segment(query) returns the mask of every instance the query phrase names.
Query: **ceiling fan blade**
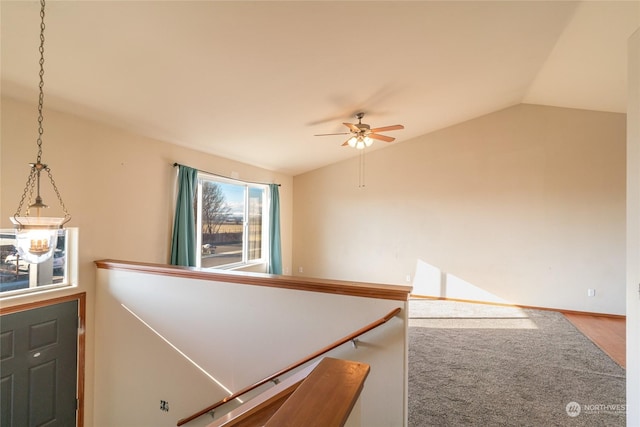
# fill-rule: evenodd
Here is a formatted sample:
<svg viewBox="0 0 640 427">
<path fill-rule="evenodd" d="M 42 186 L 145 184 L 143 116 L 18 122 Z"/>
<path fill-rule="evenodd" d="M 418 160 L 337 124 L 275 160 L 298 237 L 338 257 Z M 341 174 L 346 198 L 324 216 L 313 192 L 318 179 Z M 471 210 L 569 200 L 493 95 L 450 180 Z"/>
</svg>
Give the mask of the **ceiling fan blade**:
<svg viewBox="0 0 640 427">
<path fill-rule="evenodd" d="M 349 123 L 343 123 L 343 125 L 347 126 L 352 132 L 359 133 L 360 131 L 360 130 L 356 125 Z"/>
<path fill-rule="evenodd" d="M 397 124 L 399 125 L 396 125 L 381 127 L 373 129 L 371 129 L 371 132 L 382 132 L 394 130 L 400 130 L 405 128 L 403 127 L 405 126 Z"/>
<path fill-rule="evenodd" d="M 386 136 L 384 135 L 379 135 L 374 133 L 370 133 L 369 135 L 368 133 L 368 137 L 379 140 L 387 142 L 391 142 L 395 140 L 395 138 Z"/>
<path fill-rule="evenodd" d="M 349 141 L 351 138 L 347 139 L 341 146 L 347 146 L 349 143 Z"/>
<path fill-rule="evenodd" d="M 340 135 L 346 135 L 351 134 L 348 132 L 345 132 L 341 133 L 335 133 L 319 134 L 313 135 L 316 136 L 323 136 Z"/>
</svg>

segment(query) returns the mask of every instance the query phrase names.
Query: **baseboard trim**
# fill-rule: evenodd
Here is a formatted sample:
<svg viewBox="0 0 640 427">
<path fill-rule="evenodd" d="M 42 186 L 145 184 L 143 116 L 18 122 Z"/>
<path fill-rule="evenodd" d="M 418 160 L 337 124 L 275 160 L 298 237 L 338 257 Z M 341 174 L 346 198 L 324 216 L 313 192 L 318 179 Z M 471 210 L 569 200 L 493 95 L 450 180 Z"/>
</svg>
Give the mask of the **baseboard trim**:
<svg viewBox="0 0 640 427">
<path fill-rule="evenodd" d="M 503 303 L 461 299 L 453 298 L 430 296 L 410 294 L 409 299 L 421 299 L 436 300 L 451 301 L 469 303 L 489 305 L 521 308 L 526 309 L 532 309 L 559 312 L 565 314 L 570 314 L 585 315 L 603 317 L 618 319 L 626 319 L 626 315 L 621 315 L 605 313 L 589 312 L 583 311 L 569 310 L 558 308 L 554 308 L 524 305 Z"/>
</svg>

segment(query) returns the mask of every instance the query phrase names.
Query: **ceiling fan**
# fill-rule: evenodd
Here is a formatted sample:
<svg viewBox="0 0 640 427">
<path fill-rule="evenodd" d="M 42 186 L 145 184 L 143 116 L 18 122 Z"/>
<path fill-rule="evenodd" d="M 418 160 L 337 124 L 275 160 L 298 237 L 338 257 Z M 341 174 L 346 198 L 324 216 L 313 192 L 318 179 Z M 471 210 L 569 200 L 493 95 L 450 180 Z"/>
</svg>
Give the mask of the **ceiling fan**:
<svg viewBox="0 0 640 427">
<path fill-rule="evenodd" d="M 362 111 L 355 116 L 358 120 L 358 124 L 347 123 L 343 123 L 349 130 L 349 132 L 324 134 L 318 134 L 313 136 L 347 135 L 352 135 L 341 146 L 350 146 L 357 149 L 363 149 L 372 145 L 373 140 L 380 140 L 386 142 L 391 142 L 395 140 L 395 138 L 378 134 L 378 132 L 383 132 L 404 129 L 404 125 L 396 125 L 380 127 L 371 129 L 370 125 L 362 123 L 361 121 L 365 114 Z"/>
</svg>

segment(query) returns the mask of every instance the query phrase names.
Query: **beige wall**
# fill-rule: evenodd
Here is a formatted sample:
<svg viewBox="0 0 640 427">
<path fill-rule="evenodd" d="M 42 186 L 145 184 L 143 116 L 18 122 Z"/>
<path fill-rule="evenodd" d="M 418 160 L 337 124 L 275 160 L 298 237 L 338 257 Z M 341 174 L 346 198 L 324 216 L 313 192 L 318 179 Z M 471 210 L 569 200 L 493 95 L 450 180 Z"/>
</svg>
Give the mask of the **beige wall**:
<svg viewBox="0 0 640 427">
<path fill-rule="evenodd" d="M 416 294 L 423 290 L 450 297 L 500 301 L 537 306 L 620 314 L 625 313 L 625 115 L 520 104 L 404 143 L 365 154 L 365 188 L 358 189 L 358 162 L 357 158 L 294 177 L 294 250 L 293 267 L 296 274 L 337 279 L 389 283 L 412 281 Z M 587 297 L 588 288 L 596 289 L 595 297 Z"/>
<path fill-rule="evenodd" d="M 173 205 L 173 184 L 176 171 L 171 165 L 176 162 L 228 176 L 237 171 L 239 179 L 280 183 L 283 255 L 283 269 L 291 269 L 292 178 L 287 176 L 139 136 L 120 130 L 54 111 L 45 111 L 45 127 L 43 151 L 43 162 L 49 164 L 65 203 L 73 218 L 68 225 L 79 228 L 79 288 L 36 297 L 26 297 L 2 302 L 3 306 L 81 291 L 87 291 L 88 316 L 87 341 L 87 420 L 92 420 L 93 332 L 95 273 L 94 260 L 108 258 L 145 262 L 164 263 L 168 262 Z M 1 164 L 0 177 L 1 192 L 0 205 L 0 227 L 11 228 L 9 217 L 15 212 L 29 172 L 28 164 L 36 159 L 37 111 L 35 106 L 2 98 L 2 121 L 0 153 Z M 55 195 L 43 192 L 43 198 L 51 206 L 51 216 L 58 211 Z"/>
</svg>

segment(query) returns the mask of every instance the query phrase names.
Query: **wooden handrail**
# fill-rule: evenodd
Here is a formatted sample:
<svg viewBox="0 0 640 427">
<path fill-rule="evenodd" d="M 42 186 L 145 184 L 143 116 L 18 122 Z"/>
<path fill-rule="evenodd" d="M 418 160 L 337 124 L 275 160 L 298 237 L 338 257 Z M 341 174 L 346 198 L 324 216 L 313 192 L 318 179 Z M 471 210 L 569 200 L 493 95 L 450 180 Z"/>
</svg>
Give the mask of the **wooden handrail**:
<svg viewBox="0 0 640 427">
<path fill-rule="evenodd" d="M 401 308 L 399 306 L 383 317 L 329 345 L 275 373 L 213 404 L 193 414 L 178 421 L 176 426 L 180 426 L 213 410 L 228 402 L 237 398 L 269 382 L 280 376 L 285 374 L 326 353 L 336 348 L 345 343 L 353 340 L 361 335 L 378 327 L 387 322 L 401 312 Z"/>
<path fill-rule="evenodd" d="M 268 287 L 342 295 L 400 301 L 407 301 L 412 290 L 412 286 L 355 282 L 314 278 L 299 276 L 286 276 L 238 271 L 223 271 L 200 268 L 114 260 L 100 260 L 94 262 L 98 269 L 127 271 L 191 279 L 215 281 L 245 285 Z"/>
</svg>

